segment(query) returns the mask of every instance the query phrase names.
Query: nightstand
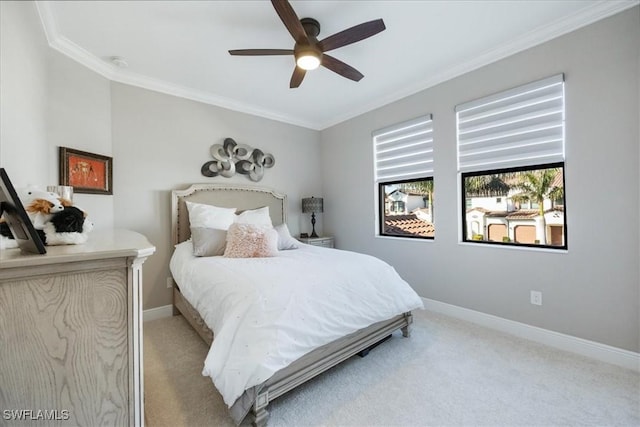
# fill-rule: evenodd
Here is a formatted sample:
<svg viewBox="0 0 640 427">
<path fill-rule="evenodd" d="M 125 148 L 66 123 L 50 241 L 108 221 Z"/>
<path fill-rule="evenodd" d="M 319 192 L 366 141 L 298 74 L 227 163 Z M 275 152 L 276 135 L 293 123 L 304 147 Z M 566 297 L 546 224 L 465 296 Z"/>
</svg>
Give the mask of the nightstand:
<svg viewBox="0 0 640 427">
<path fill-rule="evenodd" d="M 334 248 L 334 238 L 332 237 L 320 237 L 314 238 L 309 237 L 305 238 L 298 238 L 298 240 L 304 243 L 316 246 L 320 246 L 330 248 Z"/>
</svg>

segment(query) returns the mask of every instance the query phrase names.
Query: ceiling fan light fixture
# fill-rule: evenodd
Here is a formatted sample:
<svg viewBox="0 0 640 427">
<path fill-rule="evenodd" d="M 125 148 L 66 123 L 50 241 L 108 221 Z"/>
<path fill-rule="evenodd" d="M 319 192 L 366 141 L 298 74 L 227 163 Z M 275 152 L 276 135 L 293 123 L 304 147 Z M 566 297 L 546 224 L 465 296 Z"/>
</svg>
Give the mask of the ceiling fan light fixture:
<svg viewBox="0 0 640 427">
<path fill-rule="evenodd" d="M 271 0 L 272 5 L 286 28 L 295 41 L 293 50 L 287 49 L 251 49 L 229 50 L 229 54 L 233 55 L 248 56 L 293 55 L 296 63 L 290 82 L 290 89 L 298 88 L 306 75 L 306 71 L 317 69 L 320 65 L 346 78 L 356 82 L 360 81 L 365 76 L 354 68 L 330 55 L 325 53 L 360 41 L 370 37 L 386 29 L 383 19 L 377 19 L 359 24 L 334 34 L 319 41 L 317 37 L 320 33 L 320 25 L 318 21 L 312 18 L 305 18 L 299 19 L 295 11 L 288 0 Z"/>
<path fill-rule="evenodd" d="M 321 53 L 314 50 L 308 50 L 299 52 L 296 56 L 296 65 L 301 68 L 305 70 L 313 70 L 319 67 L 321 60 Z"/>
</svg>

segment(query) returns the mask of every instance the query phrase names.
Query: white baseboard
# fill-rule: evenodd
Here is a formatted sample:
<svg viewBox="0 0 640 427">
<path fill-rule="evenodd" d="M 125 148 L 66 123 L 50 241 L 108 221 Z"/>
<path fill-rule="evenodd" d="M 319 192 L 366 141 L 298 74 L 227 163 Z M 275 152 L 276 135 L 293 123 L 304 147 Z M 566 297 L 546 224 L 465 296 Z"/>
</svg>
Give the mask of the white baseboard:
<svg viewBox="0 0 640 427">
<path fill-rule="evenodd" d="M 426 309 L 460 319 L 546 345 L 566 351 L 575 353 L 598 360 L 640 372 L 640 353 L 633 352 L 604 344 L 552 331 L 488 314 L 422 297 Z"/>
<path fill-rule="evenodd" d="M 174 306 L 170 305 L 163 306 L 145 310 L 143 312 L 143 321 L 145 322 L 162 318 L 169 317 L 173 316 L 173 307 Z"/>
</svg>

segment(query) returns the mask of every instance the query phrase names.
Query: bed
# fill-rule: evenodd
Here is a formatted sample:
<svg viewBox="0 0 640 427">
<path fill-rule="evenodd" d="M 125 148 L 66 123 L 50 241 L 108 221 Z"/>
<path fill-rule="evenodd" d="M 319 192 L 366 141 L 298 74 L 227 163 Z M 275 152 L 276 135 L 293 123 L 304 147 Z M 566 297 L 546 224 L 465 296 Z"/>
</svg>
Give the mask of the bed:
<svg viewBox="0 0 640 427">
<path fill-rule="evenodd" d="M 227 385 L 221 385 L 220 376 L 209 372 L 209 360 L 214 350 L 214 338 L 218 337 L 216 344 L 227 341 L 229 336 L 241 335 L 240 331 L 229 333 L 225 325 L 221 326 L 216 322 L 234 322 L 217 313 L 211 313 L 210 307 L 221 307 L 222 302 L 203 302 L 193 289 L 209 289 L 206 284 L 199 287 L 191 285 L 189 281 L 206 276 L 196 270 L 205 268 L 215 271 L 216 281 L 228 270 L 232 274 L 243 276 L 242 272 L 231 272 L 234 262 L 223 257 L 194 258 L 192 252 L 188 203 L 236 209 L 241 212 L 267 207 L 274 227 L 286 223 L 287 197 L 270 189 L 249 186 L 235 185 L 195 184 L 183 190 L 172 190 L 172 242 L 175 247 L 171 262 L 171 269 L 175 284 L 173 291 L 174 304 L 174 314 L 182 314 L 204 341 L 211 346 L 203 372 L 209 374 L 228 404 L 231 416 L 238 425 L 250 413 L 253 425 L 263 426 L 267 423 L 269 402 L 356 354 L 362 354 L 397 330 L 401 330 L 404 337 L 409 337 L 412 320 L 411 309 L 422 308 L 422 303 L 413 290 L 398 292 L 405 295 L 403 301 L 395 305 L 393 301 L 385 306 L 391 306 L 388 313 L 378 313 L 379 309 L 371 310 L 369 320 L 347 321 L 350 326 L 362 322 L 370 322 L 371 318 L 385 316 L 383 320 L 379 320 L 337 337 L 299 356 L 292 349 L 270 358 L 286 364 L 263 380 L 258 377 L 258 383 L 246 387 L 237 398 L 233 395 L 228 403 Z M 313 262 L 306 259 L 324 259 L 331 263 L 330 258 L 341 257 L 347 260 L 340 269 L 347 268 L 351 257 L 364 258 L 364 262 L 383 263 L 375 258 L 349 252 L 311 246 L 300 243 L 300 250 L 284 251 L 276 257 L 281 266 L 295 266 L 299 262 Z M 269 265 L 269 258 L 254 258 L 255 262 L 250 269 L 274 282 L 273 267 Z M 241 350 L 232 348 L 228 350 L 234 361 L 243 356 Z M 296 287 L 288 287 L 286 292 L 305 292 Z M 285 333 L 279 331 L 276 335 L 281 342 Z M 242 288 L 242 280 L 238 279 L 234 286 Z M 289 267 L 276 270 L 288 274 Z M 296 355 L 292 361 L 286 360 L 285 356 Z M 396 313 L 400 307 L 414 307 Z M 390 272 L 384 274 L 398 274 L 388 265 Z M 184 261 L 186 267 L 175 267 Z M 375 294 L 383 291 L 376 290 L 366 293 Z M 212 362 L 215 367 L 217 362 L 214 354 Z M 328 332 L 316 341 L 327 338 Z M 321 324 L 320 329 L 332 329 Z M 377 298 L 387 299 L 386 294 Z M 283 285 L 289 281 L 283 277 Z M 309 346 L 314 343 L 304 343 Z M 230 262 L 231 266 L 223 263 Z M 311 264 L 303 266 L 309 268 Z"/>
</svg>

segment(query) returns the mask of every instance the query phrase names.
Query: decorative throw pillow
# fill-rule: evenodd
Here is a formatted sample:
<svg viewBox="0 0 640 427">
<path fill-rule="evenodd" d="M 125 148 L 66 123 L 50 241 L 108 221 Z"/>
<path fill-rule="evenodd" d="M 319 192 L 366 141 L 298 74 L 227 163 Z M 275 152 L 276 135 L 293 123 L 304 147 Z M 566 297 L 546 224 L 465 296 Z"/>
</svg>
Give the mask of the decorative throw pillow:
<svg viewBox="0 0 640 427">
<path fill-rule="evenodd" d="M 269 207 L 267 206 L 261 208 L 250 210 L 246 210 L 242 212 L 235 216 L 235 223 L 244 224 L 262 225 L 267 226 L 272 226 L 272 221 L 270 217 L 269 211 Z"/>
<path fill-rule="evenodd" d="M 189 215 L 191 233 L 194 251 L 194 256 L 216 256 L 223 255 L 225 250 L 227 229 L 235 221 L 235 208 L 223 208 L 211 205 L 186 202 Z"/>
<path fill-rule="evenodd" d="M 226 247 L 224 253 L 224 257 L 235 258 L 270 257 L 278 256 L 278 234 L 272 226 L 233 223 L 229 228 L 227 235 Z"/>
<path fill-rule="evenodd" d="M 286 224 L 283 223 L 274 227 L 278 235 L 278 250 L 284 250 L 297 249 L 298 247 L 297 240 L 291 236 L 291 235 Z"/>
</svg>

